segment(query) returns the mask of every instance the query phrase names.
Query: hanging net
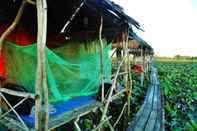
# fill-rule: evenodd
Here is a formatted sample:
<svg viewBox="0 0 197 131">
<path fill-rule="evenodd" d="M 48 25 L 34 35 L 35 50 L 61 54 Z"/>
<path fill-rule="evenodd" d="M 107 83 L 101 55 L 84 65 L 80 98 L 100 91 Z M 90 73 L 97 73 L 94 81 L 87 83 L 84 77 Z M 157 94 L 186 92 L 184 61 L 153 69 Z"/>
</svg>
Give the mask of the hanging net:
<svg viewBox="0 0 197 131">
<path fill-rule="evenodd" d="M 46 60 L 46 66 L 49 95 L 49 102 L 52 103 L 60 101 L 65 101 L 74 97 L 92 95 L 98 92 L 101 83 L 100 72 L 100 67 L 99 40 L 87 42 L 82 43 L 80 42 L 65 43 L 64 46 L 53 49 L 45 48 Z M 3 55 L 2 53 L 3 60 L 0 60 L 0 64 L 4 63 L 4 68 L 5 68 L 2 72 L 5 74 L 6 82 L 15 84 L 23 86 L 28 92 L 35 93 L 36 66 L 37 68 L 37 49 L 36 44 L 29 45 L 25 46 L 20 46 L 8 41 L 5 41 L 3 47 Z M 111 75 L 111 63 L 109 55 L 108 55 L 111 48 L 111 44 L 107 45 L 107 41 L 104 41 L 104 68 L 105 80 L 109 82 Z"/>
</svg>

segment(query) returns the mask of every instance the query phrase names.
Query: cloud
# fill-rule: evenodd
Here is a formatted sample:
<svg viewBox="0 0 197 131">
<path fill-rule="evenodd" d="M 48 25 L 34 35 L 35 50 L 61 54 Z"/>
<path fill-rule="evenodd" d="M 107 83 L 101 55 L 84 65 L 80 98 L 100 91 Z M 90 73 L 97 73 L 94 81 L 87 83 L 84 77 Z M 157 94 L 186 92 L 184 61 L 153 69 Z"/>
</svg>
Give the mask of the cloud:
<svg viewBox="0 0 197 131">
<path fill-rule="evenodd" d="M 139 34 L 148 42 L 153 46 L 157 55 L 168 56 L 172 56 L 177 54 L 186 55 L 193 55 L 197 56 L 197 16 L 197 7 L 193 6 L 191 0 L 113 0 L 118 3 L 124 7 L 127 14 L 128 14 L 132 17 L 140 22 L 146 32 Z"/>
</svg>

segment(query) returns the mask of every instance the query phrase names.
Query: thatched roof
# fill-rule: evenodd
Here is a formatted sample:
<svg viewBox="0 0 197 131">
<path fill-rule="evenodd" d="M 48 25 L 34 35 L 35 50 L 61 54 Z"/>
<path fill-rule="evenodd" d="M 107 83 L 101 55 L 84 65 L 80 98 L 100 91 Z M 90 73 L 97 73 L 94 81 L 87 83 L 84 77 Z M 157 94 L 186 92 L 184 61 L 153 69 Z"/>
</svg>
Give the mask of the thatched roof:
<svg viewBox="0 0 197 131">
<path fill-rule="evenodd" d="M 140 27 L 139 23 L 124 13 L 123 9 L 118 5 L 108 0 L 55 0 L 57 1 L 51 0 L 47 0 L 48 8 L 48 24 L 47 22 L 48 28 L 48 35 L 53 34 L 59 34 L 62 28 L 65 24 L 70 18 L 78 7 L 79 7 L 82 2 L 84 2 L 84 6 L 82 6 L 80 10 L 75 17 L 71 23 L 68 27 L 66 31 L 66 35 L 70 35 L 74 33 L 75 32 L 82 32 L 86 31 L 93 32 L 92 34 L 97 35 L 100 23 L 100 18 L 102 14 L 104 21 L 103 36 L 107 37 L 108 39 L 112 39 L 114 34 L 121 31 L 125 30 L 129 25 L 133 25 L 137 28 L 141 28 Z M 23 0 L 2 0 L 0 6 L 0 22 L 4 22 L 11 23 L 15 17 L 16 13 L 19 8 L 22 1 Z M 27 5 L 21 22 L 20 23 L 24 25 L 33 29 L 37 29 L 37 17 L 36 10 L 35 6 L 31 5 Z M 86 28 L 84 25 L 84 19 L 88 20 L 88 25 Z M 36 32 L 33 33 L 36 34 Z"/>
</svg>

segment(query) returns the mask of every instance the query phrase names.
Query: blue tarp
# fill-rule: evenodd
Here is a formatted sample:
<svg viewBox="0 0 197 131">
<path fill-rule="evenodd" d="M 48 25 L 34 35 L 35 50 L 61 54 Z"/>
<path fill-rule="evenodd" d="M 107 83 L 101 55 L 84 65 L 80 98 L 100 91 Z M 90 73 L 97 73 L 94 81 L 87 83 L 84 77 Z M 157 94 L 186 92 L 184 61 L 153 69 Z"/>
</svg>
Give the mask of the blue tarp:
<svg viewBox="0 0 197 131">
<path fill-rule="evenodd" d="M 49 114 L 50 118 L 57 117 L 57 116 L 62 114 L 63 113 L 67 112 L 85 105 L 88 105 L 97 101 L 95 99 L 93 96 L 84 96 L 80 97 L 77 97 L 69 100 L 65 102 L 61 102 L 48 106 L 54 109 L 50 110 L 52 109 L 49 109 Z M 32 127 L 34 127 L 35 122 L 35 118 L 34 114 L 30 114 L 32 115 L 24 115 L 26 116 L 22 115 L 21 117 L 25 122 L 28 125 Z"/>
</svg>

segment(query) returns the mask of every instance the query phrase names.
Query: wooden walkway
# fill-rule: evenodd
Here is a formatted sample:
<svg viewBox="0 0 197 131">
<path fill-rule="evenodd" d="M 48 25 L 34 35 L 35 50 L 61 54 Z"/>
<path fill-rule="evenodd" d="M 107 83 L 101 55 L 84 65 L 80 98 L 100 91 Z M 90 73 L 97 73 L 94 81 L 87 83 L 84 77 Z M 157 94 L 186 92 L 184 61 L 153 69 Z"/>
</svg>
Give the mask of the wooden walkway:
<svg viewBox="0 0 197 131">
<path fill-rule="evenodd" d="M 152 71 L 150 76 L 151 82 L 151 83 L 146 94 L 146 97 L 142 106 L 141 107 L 134 120 L 128 128 L 127 131 L 158 131 L 163 130 L 163 111 L 161 101 L 160 85 L 159 82 L 157 75 L 157 70 L 153 67 L 152 66 Z"/>
</svg>

